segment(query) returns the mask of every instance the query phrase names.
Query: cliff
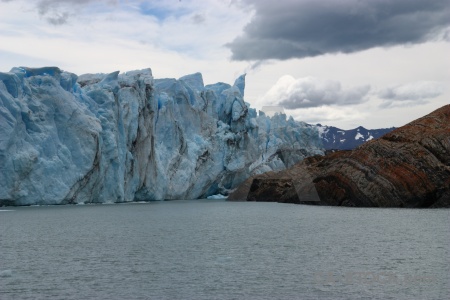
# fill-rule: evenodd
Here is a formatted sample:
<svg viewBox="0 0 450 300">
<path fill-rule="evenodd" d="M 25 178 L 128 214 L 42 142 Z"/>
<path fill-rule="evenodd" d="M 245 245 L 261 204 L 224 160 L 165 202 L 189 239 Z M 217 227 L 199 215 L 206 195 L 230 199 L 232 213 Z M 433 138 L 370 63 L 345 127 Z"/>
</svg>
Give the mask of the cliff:
<svg viewBox="0 0 450 300">
<path fill-rule="evenodd" d="M 268 194 L 272 195 L 269 201 L 344 206 L 385 207 L 450 207 L 450 104 L 435 111 L 379 138 L 370 141 L 351 151 L 340 151 L 324 156 L 317 156 L 308 158 L 285 171 L 271 172 L 250 178 L 230 195 L 229 200 L 243 200 L 268 201 Z M 273 184 L 278 179 L 290 181 L 293 188 L 280 189 L 279 184 Z M 255 183 L 255 178 L 260 180 Z"/>
</svg>

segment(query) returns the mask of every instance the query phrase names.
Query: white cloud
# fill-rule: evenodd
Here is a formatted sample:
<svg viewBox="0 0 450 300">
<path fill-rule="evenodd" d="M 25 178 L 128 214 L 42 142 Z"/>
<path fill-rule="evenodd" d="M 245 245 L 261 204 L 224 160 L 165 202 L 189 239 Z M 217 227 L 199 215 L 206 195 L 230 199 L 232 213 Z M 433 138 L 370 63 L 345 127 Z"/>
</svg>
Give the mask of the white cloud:
<svg viewBox="0 0 450 300">
<path fill-rule="evenodd" d="M 441 83 L 432 81 L 420 81 L 401 85 L 393 86 L 380 90 L 377 94 L 380 98 L 390 100 L 397 100 L 401 101 L 408 100 L 419 100 L 430 99 L 435 98 L 441 95 L 444 91 L 444 87 Z"/>
<path fill-rule="evenodd" d="M 443 83 L 432 81 L 418 81 L 420 82 L 408 83 L 389 87 L 382 89 L 375 93 L 375 95 L 384 100 L 379 107 L 384 109 L 395 107 L 409 107 L 427 104 L 430 100 L 441 96 L 445 90 Z"/>
<path fill-rule="evenodd" d="M 333 105 L 342 106 L 362 103 L 368 100 L 366 96 L 370 89 L 369 85 L 360 86 L 348 88 L 343 88 L 340 82 L 331 80 L 325 80 L 314 77 L 295 78 L 289 75 L 285 75 L 279 79 L 275 85 L 269 90 L 263 98 L 263 101 L 266 102 L 280 105 L 287 109 L 307 108 L 312 107 L 331 106 Z"/>
<path fill-rule="evenodd" d="M 338 123 L 344 121 L 350 124 L 359 124 L 368 116 L 368 112 L 362 112 L 355 108 L 351 107 L 330 107 L 324 106 L 322 107 L 314 107 L 305 109 L 293 110 L 286 110 L 286 114 L 291 116 L 295 119 L 299 121 L 303 121 L 311 124 L 315 124 L 320 123 L 323 125 L 333 125 Z"/>
<path fill-rule="evenodd" d="M 26 56 L 36 57 L 36 62 L 44 62 L 75 73 L 124 71 L 151 67 L 157 77 L 178 77 L 191 73 L 200 71 L 206 73 L 205 79 L 210 83 L 216 81 L 234 81 L 236 73 L 241 73 L 246 67 L 246 63 L 230 63 L 225 58 L 229 56 L 229 50 L 223 45 L 237 35 L 251 16 L 235 6 L 231 6 L 224 2 L 211 0 L 202 2 L 188 1 L 167 2 L 167 10 L 172 11 L 182 8 L 183 14 L 160 19 L 150 14 L 144 14 L 138 5 L 143 1 L 134 0 L 124 1 L 114 5 L 109 5 L 107 0 L 99 2 L 84 0 L 75 5 L 77 9 L 65 24 L 58 26 L 51 25 L 37 11 L 37 4 L 33 1 L 18 0 L 4 3 L 0 2 L 0 50 L 17 60 L 0 60 L 1 71 L 6 71 L 15 66 L 26 64 L 20 58 Z M 64 12 L 73 1 L 67 1 L 56 7 L 58 13 Z M 45 11 L 45 18 L 52 12 Z"/>
</svg>

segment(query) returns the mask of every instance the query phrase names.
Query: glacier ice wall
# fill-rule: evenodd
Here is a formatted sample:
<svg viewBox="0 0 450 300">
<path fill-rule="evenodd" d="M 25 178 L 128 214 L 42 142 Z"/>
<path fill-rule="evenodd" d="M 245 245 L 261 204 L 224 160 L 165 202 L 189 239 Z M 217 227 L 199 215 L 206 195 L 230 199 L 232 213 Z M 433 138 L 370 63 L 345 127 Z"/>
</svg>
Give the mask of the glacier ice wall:
<svg viewBox="0 0 450 300">
<path fill-rule="evenodd" d="M 285 169 L 306 156 L 322 153 L 318 131 L 283 115 L 269 118 L 251 108 L 244 101 L 245 76 L 239 77 L 233 85 L 219 83 L 205 86 L 200 72 L 177 79 L 154 79 L 150 69 L 122 73 L 77 75 L 52 67 L 35 69 L 20 67 L 0 75 L 0 205 L 16 205 L 125 202 L 138 200 L 193 199 L 220 193 L 226 194 L 249 176 L 268 171 Z"/>
</svg>

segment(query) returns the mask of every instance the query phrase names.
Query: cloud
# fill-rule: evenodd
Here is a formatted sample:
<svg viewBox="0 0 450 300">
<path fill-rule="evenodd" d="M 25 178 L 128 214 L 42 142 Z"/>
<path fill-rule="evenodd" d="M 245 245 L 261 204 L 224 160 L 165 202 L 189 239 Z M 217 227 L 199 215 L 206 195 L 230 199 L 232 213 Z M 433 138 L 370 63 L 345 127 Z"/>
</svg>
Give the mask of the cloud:
<svg viewBox="0 0 450 300">
<path fill-rule="evenodd" d="M 420 82 L 410 83 L 386 88 L 378 92 L 378 96 L 383 99 L 394 100 L 419 100 L 435 98 L 439 96 L 444 92 L 444 88 L 442 84 L 438 82 L 430 81 L 422 81 Z"/>
<path fill-rule="evenodd" d="M 57 25 L 62 25 L 67 23 L 70 17 L 74 15 L 74 11 L 78 10 L 83 6 L 91 4 L 103 4 L 112 5 L 117 4 L 117 0 L 41 0 L 36 3 L 36 8 L 40 16 L 44 17 L 50 24 Z"/>
<path fill-rule="evenodd" d="M 194 24 L 200 24 L 205 22 L 206 20 L 205 16 L 201 14 L 196 14 L 192 16 L 191 19 Z"/>
<path fill-rule="evenodd" d="M 90 14 L 96 10 L 116 8 L 124 9 L 131 8 L 138 11 L 141 15 L 155 17 L 159 22 L 164 22 L 172 18 L 178 19 L 186 15 L 192 14 L 192 3 L 186 3 L 179 1 L 166 2 L 133 0 L 122 1 L 114 0 L 39 0 L 35 6 L 40 16 L 44 17 L 50 23 L 54 25 L 62 25 L 67 23 L 69 18 L 79 13 L 79 11 L 88 7 Z M 202 13 L 196 13 L 191 16 L 191 21 L 195 24 L 200 24 L 206 22 L 206 16 Z"/>
<path fill-rule="evenodd" d="M 430 99 L 436 98 L 444 93 L 444 87 L 441 83 L 432 81 L 421 81 L 417 82 L 394 86 L 389 87 L 378 91 L 376 94 L 378 97 L 384 100 L 380 107 L 382 108 L 420 105 L 428 103 Z"/>
<path fill-rule="evenodd" d="M 263 102 L 277 104 L 287 109 L 309 108 L 313 107 L 330 106 L 342 106 L 362 103 L 367 101 L 367 95 L 370 89 L 368 85 L 343 89 L 339 81 L 325 80 L 313 77 L 296 78 L 286 75 L 279 79 L 275 85 L 269 90 L 263 98 Z"/>
<path fill-rule="evenodd" d="M 197 25 L 204 24 L 212 16 L 216 16 L 222 14 L 219 12 L 211 12 L 216 6 L 221 8 L 231 5 L 225 5 L 215 0 L 210 0 L 202 2 L 197 2 L 193 0 L 183 1 L 174 0 L 172 1 L 153 1 L 131 0 L 121 1 L 117 0 L 20 0 L 14 0 L 17 2 L 22 2 L 24 10 L 30 11 L 36 11 L 42 19 L 53 25 L 64 25 L 75 19 L 79 22 L 80 18 L 88 22 L 100 16 L 106 16 L 105 12 L 109 14 L 131 12 L 136 13 L 145 21 L 151 22 L 155 21 L 161 25 L 172 22 L 184 22 L 187 20 L 191 23 Z M 242 12 L 238 5 L 232 5 L 235 10 L 238 8 Z M 0 2 L 10 2 L 13 0 L 0 0 Z M 229 16 L 230 20 L 235 18 Z M 184 26 L 185 24 L 179 26 Z"/>
<path fill-rule="evenodd" d="M 8 71 L 13 67 L 22 65 L 36 67 L 44 65 L 56 65 L 61 68 L 75 73 L 124 71 L 151 67 L 156 77 L 180 77 L 184 75 L 201 71 L 207 83 L 213 83 L 218 81 L 233 82 L 243 71 L 248 63 L 240 62 L 231 62 L 226 59 L 229 50 L 221 46 L 234 37 L 251 18 L 235 6 L 222 1 L 213 0 L 201 1 L 167 1 L 171 6 L 167 9 L 174 10 L 180 8 L 184 14 L 179 17 L 168 16 L 163 22 L 151 15 L 143 15 L 138 4 L 142 0 L 131 0 L 121 1 L 116 5 L 109 5 L 108 1 L 85 2 L 81 5 L 70 3 L 58 8 L 58 11 L 66 11 L 70 14 L 68 24 L 56 27 L 45 20 L 49 15 L 38 18 L 37 1 L 29 0 L 16 0 L 6 3 L 0 2 L 0 52 L 11 53 L 10 58 L 0 60 L 1 70 Z M 205 23 L 199 25 L 192 22 L 192 18 L 196 13 L 205 16 Z M 25 56 L 33 56 L 34 60 L 29 59 L 23 60 Z"/>
<path fill-rule="evenodd" d="M 232 50 L 232 60 L 245 60 L 284 59 L 310 57 L 330 53 L 351 53 L 377 47 L 385 47 L 399 45 L 420 43 L 439 38 L 449 40 L 450 12 L 450 0 L 437 0 L 433 1 L 419 0 L 396 0 L 374 1 L 346 0 L 302 0 L 298 1 L 286 0 L 275 1 L 271 0 L 242 0 L 241 2 L 252 6 L 255 12 L 253 19 L 244 29 L 244 33 L 226 45 Z"/>
<path fill-rule="evenodd" d="M 292 116 L 296 120 L 301 121 L 312 124 L 318 124 L 316 123 L 331 125 L 335 126 L 340 122 L 345 121 L 354 125 L 345 127 L 352 128 L 361 125 L 361 121 L 366 119 L 369 113 L 362 111 L 358 110 L 353 107 L 315 107 L 311 108 L 297 110 L 287 110 L 285 114 Z"/>
<path fill-rule="evenodd" d="M 50 17 L 47 18 L 47 21 L 52 24 L 55 25 L 61 25 L 67 23 L 67 21 L 69 17 L 69 13 L 65 12 L 61 13 L 55 13 L 54 16 Z"/>
</svg>

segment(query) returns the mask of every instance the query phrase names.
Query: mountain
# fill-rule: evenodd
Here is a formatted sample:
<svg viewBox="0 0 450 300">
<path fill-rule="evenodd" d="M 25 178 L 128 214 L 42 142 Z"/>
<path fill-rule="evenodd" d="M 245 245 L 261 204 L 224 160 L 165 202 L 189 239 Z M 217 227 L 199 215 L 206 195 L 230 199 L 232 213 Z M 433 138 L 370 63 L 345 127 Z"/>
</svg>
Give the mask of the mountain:
<svg viewBox="0 0 450 300">
<path fill-rule="evenodd" d="M 0 75 L 0 205 L 64 204 L 71 203 L 97 203 L 171 199 L 193 199 L 218 194 L 225 194 L 250 176 L 269 171 L 282 170 L 310 155 L 323 153 L 317 130 L 283 115 L 272 118 L 257 114 L 244 100 L 245 76 L 240 76 L 232 86 L 223 82 L 204 86 L 202 75 L 198 73 L 175 79 L 154 79 L 150 69 L 122 73 L 77 75 L 63 71 L 56 67 L 31 68 L 19 67 Z"/>
<path fill-rule="evenodd" d="M 390 128 L 377 129 L 373 129 L 369 130 L 361 126 L 357 128 L 349 130 L 344 130 L 336 127 L 330 126 L 323 126 L 320 124 L 311 126 L 316 126 L 322 139 L 324 148 L 327 150 L 351 150 L 368 141 L 378 138 L 391 131 L 395 129 L 394 127 Z"/>
<path fill-rule="evenodd" d="M 376 140 L 372 140 L 351 151 L 340 151 L 324 156 L 315 156 L 306 159 L 287 170 L 276 172 L 269 172 L 249 179 L 228 197 L 232 200 L 273 201 L 295 203 L 306 203 L 324 205 L 377 207 L 450 207 L 450 104 L 393 131 Z"/>
</svg>

